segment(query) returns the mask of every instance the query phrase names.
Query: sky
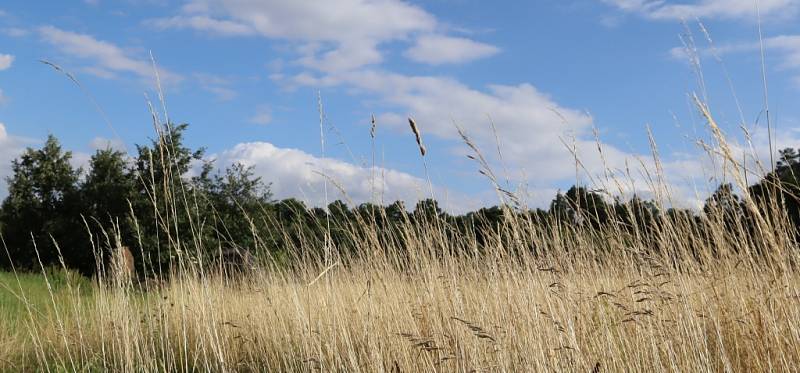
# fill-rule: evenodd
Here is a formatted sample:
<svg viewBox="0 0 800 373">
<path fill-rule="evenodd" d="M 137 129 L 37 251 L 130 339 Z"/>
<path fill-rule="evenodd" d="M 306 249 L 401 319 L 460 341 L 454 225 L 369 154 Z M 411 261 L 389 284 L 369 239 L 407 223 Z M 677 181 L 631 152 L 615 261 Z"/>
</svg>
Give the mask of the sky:
<svg viewBox="0 0 800 373">
<path fill-rule="evenodd" d="M 800 22 L 800 0 L 551 0 L 495 2 L 460 0 L 337 0 L 315 1 L 235 0 L 82 0 L 50 2 L 7 0 L 0 4 L 0 178 L 10 175 L 10 162 L 27 147 L 37 147 L 52 133 L 74 154 L 75 166 L 85 166 L 95 150 L 110 147 L 129 152 L 154 135 L 150 104 L 162 120 L 189 124 L 187 144 L 204 148 L 219 168 L 238 162 L 250 166 L 271 186 L 276 198 L 296 197 L 314 206 L 339 198 L 352 203 L 406 201 L 435 196 L 447 210 L 461 212 L 501 202 L 494 185 L 518 194 L 526 206 L 545 207 L 555 194 L 577 183 L 609 193 L 659 196 L 647 181 L 663 180 L 672 204 L 696 208 L 717 184 L 728 180 L 722 164 L 699 144 L 710 144 L 712 153 L 718 150 L 693 97 L 705 102 L 735 154 L 741 153 L 753 170 L 756 158 L 768 164 L 770 151 L 765 107 L 769 107 L 774 149 L 800 146 Z M 495 181 L 485 175 L 460 133 L 485 157 Z M 421 157 L 407 118 L 414 117 L 427 152 Z M 42 60 L 56 65 L 76 78 L 78 85 Z M 652 143 L 657 144 L 658 162 L 652 157 Z"/>
</svg>

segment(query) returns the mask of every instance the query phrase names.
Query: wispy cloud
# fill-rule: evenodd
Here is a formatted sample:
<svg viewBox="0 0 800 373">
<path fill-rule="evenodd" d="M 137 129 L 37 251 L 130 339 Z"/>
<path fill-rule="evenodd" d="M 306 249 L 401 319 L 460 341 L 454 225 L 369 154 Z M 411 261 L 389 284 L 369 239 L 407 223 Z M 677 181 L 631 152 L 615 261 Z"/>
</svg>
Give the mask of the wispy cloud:
<svg viewBox="0 0 800 373">
<path fill-rule="evenodd" d="M 154 78 L 154 69 L 147 57 L 133 57 L 122 48 L 110 42 L 99 40 L 90 35 L 63 30 L 52 26 L 38 27 L 38 32 L 44 41 L 51 44 L 62 52 L 70 56 L 88 61 L 92 63 L 83 70 L 103 78 L 113 78 L 123 73 L 130 74 L 142 79 L 152 82 Z M 159 67 L 158 74 L 163 83 L 176 83 L 184 79 L 181 75 Z"/>
<path fill-rule="evenodd" d="M 257 35 L 272 39 L 288 40 L 302 45 L 297 50 L 300 55 L 296 62 L 308 68 L 328 72 L 348 71 L 383 62 L 382 44 L 393 41 L 416 41 L 416 45 L 406 54 L 415 61 L 436 64 L 466 61 L 495 54 L 497 49 L 489 45 L 462 38 L 447 37 L 441 32 L 444 28 L 434 16 L 419 7 L 400 0 L 334 0 L 319 2 L 310 7 L 307 3 L 276 0 L 257 1 L 192 0 L 175 16 L 150 20 L 146 23 L 160 28 L 193 29 L 223 36 L 238 36 Z"/>
<path fill-rule="evenodd" d="M 776 67 L 787 71 L 794 75 L 794 79 L 800 88 L 800 35 L 779 35 L 766 38 L 762 41 L 764 46 L 772 55 L 777 56 L 780 62 Z M 758 40 L 722 44 L 711 47 L 702 48 L 697 50 L 697 54 L 701 57 L 715 55 L 719 57 L 731 54 L 748 53 L 756 53 L 760 50 L 761 44 Z M 675 47 L 670 50 L 670 55 L 675 59 L 684 61 L 692 59 L 685 47 Z"/>
<path fill-rule="evenodd" d="M 253 35 L 257 32 L 248 25 L 231 21 L 215 19 L 205 15 L 182 15 L 172 17 L 155 19 L 147 21 L 146 23 L 160 29 L 193 29 L 203 31 L 208 31 L 218 35 L 231 36 Z"/>
<path fill-rule="evenodd" d="M 234 85 L 231 79 L 226 78 L 211 74 L 203 73 L 194 73 L 193 77 L 197 84 L 203 89 L 215 95 L 219 101 L 230 101 L 234 99 L 238 96 L 238 92 L 234 89 Z"/>
<path fill-rule="evenodd" d="M 15 27 L 10 27 L 6 28 L 0 29 L 0 33 L 1 33 L 8 36 L 15 37 L 22 37 L 26 36 L 30 33 L 29 30 L 23 28 Z"/>
<path fill-rule="evenodd" d="M 435 65 L 451 63 L 463 63 L 491 56 L 496 54 L 500 51 L 497 47 L 487 44 L 474 41 L 466 38 L 454 37 L 439 35 L 425 35 L 417 39 L 415 44 L 405 52 L 405 56 L 415 61 Z"/>
<path fill-rule="evenodd" d="M 697 0 L 686 2 L 680 2 L 668 0 L 601 0 L 624 11 L 639 14 L 651 19 L 660 20 L 676 20 L 696 18 L 717 18 L 756 20 L 756 2 L 749 0 Z M 800 0 L 761 0 L 757 2 L 762 16 L 779 17 L 787 17 L 795 15 L 800 5 Z"/>
<path fill-rule="evenodd" d="M 255 114 L 249 118 L 249 122 L 254 124 L 261 125 L 267 125 L 271 123 L 273 118 L 272 117 L 272 113 L 270 107 L 265 105 L 263 105 L 258 107 Z"/>
</svg>

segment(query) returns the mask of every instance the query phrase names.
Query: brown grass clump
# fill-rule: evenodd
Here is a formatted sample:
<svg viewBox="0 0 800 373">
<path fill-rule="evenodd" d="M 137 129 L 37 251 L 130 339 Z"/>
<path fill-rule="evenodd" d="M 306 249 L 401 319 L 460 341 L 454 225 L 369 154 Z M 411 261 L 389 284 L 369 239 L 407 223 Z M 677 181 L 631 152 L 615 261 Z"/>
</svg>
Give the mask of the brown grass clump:
<svg viewBox="0 0 800 373">
<path fill-rule="evenodd" d="M 136 276 L 135 263 L 133 256 L 130 250 L 127 246 L 119 246 L 112 251 L 111 262 L 111 272 L 113 281 L 117 283 L 118 286 L 125 286 L 132 283 Z"/>
</svg>

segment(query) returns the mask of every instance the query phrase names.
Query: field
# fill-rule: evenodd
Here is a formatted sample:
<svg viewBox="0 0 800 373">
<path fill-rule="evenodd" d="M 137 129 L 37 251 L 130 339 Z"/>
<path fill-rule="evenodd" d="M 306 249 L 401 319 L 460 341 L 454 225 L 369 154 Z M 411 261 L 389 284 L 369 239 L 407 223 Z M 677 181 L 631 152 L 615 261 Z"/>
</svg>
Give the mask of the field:
<svg viewBox="0 0 800 373">
<path fill-rule="evenodd" d="M 500 228 L 489 245 L 480 249 L 467 236 L 448 240 L 438 221 L 427 227 L 406 227 L 402 233 L 409 250 L 403 256 L 376 237 L 361 237 L 362 253 L 341 258 L 327 266 L 314 261 L 289 269 L 266 265 L 244 276 L 226 277 L 190 265 L 159 288 L 105 286 L 55 269 L 39 275 L 2 273 L 0 294 L 2 370 L 97 371 L 498 371 L 793 371 L 800 362 L 800 292 L 792 253 L 783 251 L 768 255 L 748 255 L 742 240 L 715 240 L 715 257 L 691 258 L 684 243 L 697 239 L 675 223 L 658 235 L 673 248 L 656 255 L 640 251 L 635 232 L 611 229 L 592 236 L 582 229 L 541 229 L 519 218 Z M 547 250 L 547 255 L 521 249 L 522 241 Z"/>
</svg>

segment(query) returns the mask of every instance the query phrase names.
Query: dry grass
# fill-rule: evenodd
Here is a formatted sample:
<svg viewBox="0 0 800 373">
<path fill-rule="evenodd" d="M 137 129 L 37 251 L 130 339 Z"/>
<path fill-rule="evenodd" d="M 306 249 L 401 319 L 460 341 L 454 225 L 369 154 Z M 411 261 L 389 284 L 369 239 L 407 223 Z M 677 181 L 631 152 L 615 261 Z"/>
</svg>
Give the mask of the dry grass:
<svg viewBox="0 0 800 373">
<path fill-rule="evenodd" d="M 572 245 L 549 255 L 513 254 L 499 244 L 483 255 L 468 257 L 469 240 L 444 241 L 433 230 L 415 229 L 408 259 L 379 254 L 330 269 L 320 277 L 323 268 L 314 266 L 288 271 L 265 269 L 237 282 L 195 274 L 183 275 L 163 289 L 144 292 L 98 287 L 92 297 L 57 303 L 60 311 L 33 315 L 17 330 L 3 330 L 3 368 L 73 370 L 152 371 L 316 371 L 632 371 L 792 371 L 800 362 L 800 282 L 794 272 L 756 260 L 746 260 L 742 254 L 716 260 L 708 267 L 696 265 L 677 271 L 669 255 L 649 255 L 604 243 L 604 250 L 619 250 L 620 255 L 603 255 L 603 264 L 591 259 L 598 247 L 582 246 L 579 234 L 566 238 L 541 236 L 540 240 Z M 532 228 L 525 233 L 547 234 Z"/>
<path fill-rule="evenodd" d="M 728 224 L 721 219 L 705 219 L 708 229 L 700 233 L 689 218 L 666 219 L 654 233 L 641 226 L 626 226 L 613 215 L 611 224 L 598 231 L 562 221 L 536 221 L 531 215 L 505 213 L 505 222 L 486 234 L 487 244 L 478 244 L 473 231 L 454 236 L 446 221 L 436 220 L 421 226 L 407 223 L 395 237 L 381 237 L 379 230 L 363 223 L 349 228 L 359 250 L 351 255 L 341 254 L 333 265 L 320 259 L 287 270 L 267 261 L 260 270 L 236 281 L 213 276 L 189 262 L 177 266 L 182 269 L 167 286 L 148 291 L 95 285 L 91 296 L 56 297 L 34 305 L 18 292 L 24 315 L 0 331 L 0 369 L 28 371 L 336 371 L 358 372 L 461 371 L 795 371 L 800 363 L 800 278 L 796 272 L 795 232 L 777 206 L 765 209 L 746 199 L 746 207 L 754 216 L 758 234 L 752 235 L 738 215 Z M 705 106 L 699 105 L 715 132 L 722 153 L 736 173 L 740 171 Z M 470 145 L 483 172 L 504 195 L 478 148 Z M 426 153 L 414 120 L 409 120 L 422 156 Z M 291 247 L 294 253 L 318 252 L 320 247 Z M 178 190 L 164 194 L 190 200 Z M 765 218 L 764 210 L 783 219 Z"/>
</svg>

